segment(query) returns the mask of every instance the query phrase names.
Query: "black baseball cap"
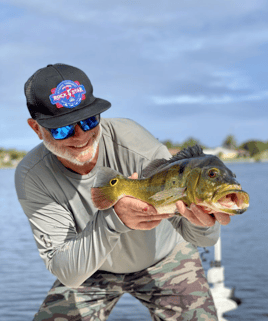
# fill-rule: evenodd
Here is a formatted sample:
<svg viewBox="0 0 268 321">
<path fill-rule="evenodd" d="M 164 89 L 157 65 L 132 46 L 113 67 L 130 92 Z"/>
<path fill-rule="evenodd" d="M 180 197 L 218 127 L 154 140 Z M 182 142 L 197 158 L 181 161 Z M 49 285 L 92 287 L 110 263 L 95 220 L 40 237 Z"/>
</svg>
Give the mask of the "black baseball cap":
<svg viewBox="0 0 268 321">
<path fill-rule="evenodd" d="M 46 128 L 56 128 L 61 127 L 75 123 L 79 121 L 101 113 L 111 107 L 111 103 L 103 99 L 97 98 L 93 96 L 93 87 L 87 75 L 81 70 L 75 67 L 59 63 L 54 65 L 50 64 L 45 67 L 38 70 L 31 76 L 25 84 L 24 89 L 28 109 L 32 118 L 36 120 L 40 125 Z"/>
</svg>

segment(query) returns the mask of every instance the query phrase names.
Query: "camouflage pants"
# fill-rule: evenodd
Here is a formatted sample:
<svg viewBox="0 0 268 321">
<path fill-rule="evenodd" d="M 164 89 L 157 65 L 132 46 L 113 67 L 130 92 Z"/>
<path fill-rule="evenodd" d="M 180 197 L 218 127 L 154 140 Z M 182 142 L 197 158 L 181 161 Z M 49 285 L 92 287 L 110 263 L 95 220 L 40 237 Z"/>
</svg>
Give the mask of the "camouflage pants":
<svg viewBox="0 0 268 321">
<path fill-rule="evenodd" d="M 153 320 L 156 321 L 166 320 L 171 321 L 177 320 L 186 321 L 216 321 L 217 319 L 214 303 L 204 273 L 197 249 L 192 245 L 186 242 L 177 245 L 171 254 L 156 264 L 144 270 L 135 273 L 123 274 L 118 274 L 102 271 L 98 271 L 94 274 L 79 287 L 71 289 L 64 286 L 58 281 L 56 281 L 42 305 L 39 311 L 35 316 L 34 321 L 81 321 L 101 321 L 106 320 L 115 305 L 121 296 L 125 293 L 129 293 L 136 298 L 148 308 Z"/>
</svg>

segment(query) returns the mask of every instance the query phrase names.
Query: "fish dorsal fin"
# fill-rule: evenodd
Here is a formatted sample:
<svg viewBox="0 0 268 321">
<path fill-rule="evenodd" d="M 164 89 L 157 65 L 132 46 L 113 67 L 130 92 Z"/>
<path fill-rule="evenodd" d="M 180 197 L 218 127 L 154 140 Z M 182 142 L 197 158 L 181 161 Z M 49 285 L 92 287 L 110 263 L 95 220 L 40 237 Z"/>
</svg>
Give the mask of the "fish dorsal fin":
<svg viewBox="0 0 268 321">
<path fill-rule="evenodd" d="M 207 156 L 203 153 L 203 149 L 200 146 L 196 144 L 195 146 L 190 146 L 182 150 L 168 160 L 164 159 L 165 158 L 160 159 L 156 159 L 151 162 L 143 171 L 142 174 L 144 178 L 151 176 L 156 173 L 163 169 L 165 166 L 170 165 L 175 162 L 179 160 L 192 158 L 202 156 Z"/>
<path fill-rule="evenodd" d="M 142 175 L 143 177 L 147 177 L 151 176 L 155 173 L 159 171 L 159 169 L 163 167 L 167 164 L 169 163 L 169 161 L 163 158 L 161 159 L 156 159 L 149 163 L 146 168 L 142 170 Z"/>
<path fill-rule="evenodd" d="M 201 146 L 196 144 L 195 146 L 190 146 L 186 148 L 183 149 L 175 155 L 169 160 L 170 163 L 174 162 L 178 160 L 184 159 L 197 157 L 201 156 L 205 156 L 204 152 L 203 154 L 203 148 L 202 150 Z"/>
</svg>

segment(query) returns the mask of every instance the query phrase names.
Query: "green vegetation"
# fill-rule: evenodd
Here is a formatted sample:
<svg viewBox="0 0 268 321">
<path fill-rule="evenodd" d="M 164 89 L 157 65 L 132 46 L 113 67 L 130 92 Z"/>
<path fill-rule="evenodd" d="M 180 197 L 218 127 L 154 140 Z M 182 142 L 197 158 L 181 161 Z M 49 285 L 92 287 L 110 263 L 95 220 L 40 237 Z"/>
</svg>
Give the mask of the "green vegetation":
<svg viewBox="0 0 268 321">
<path fill-rule="evenodd" d="M 0 167 L 7 167 L 5 168 L 11 167 L 15 167 L 19 162 L 26 154 L 28 152 L 22 151 L 18 151 L 14 149 L 8 149 L 0 148 Z"/>
<path fill-rule="evenodd" d="M 254 155 L 253 159 L 257 162 L 260 161 L 264 160 L 268 160 L 268 149 L 266 150 L 265 150 Z"/>
<path fill-rule="evenodd" d="M 226 160 L 239 161 L 268 161 L 268 141 L 253 140 L 245 142 L 238 146 L 236 139 L 233 135 L 228 135 L 224 140 L 221 147 L 233 151 L 232 155 L 227 157 L 223 152 L 219 152 L 217 155 L 220 159 Z M 167 148 L 175 150 L 180 150 L 188 146 L 192 146 L 198 144 L 204 149 L 209 148 L 204 145 L 197 139 L 190 137 L 185 141 L 181 143 L 173 143 L 170 139 L 163 142 L 167 147 Z"/>
<path fill-rule="evenodd" d="M 235 161 L 268 161 L 268 141 L 263 141 L 253 140 L 245 142 L 238 146 L 235 137 L 232 135 L 228 135 L 222 143 L 222 147 L 235 151 L 234 156 L 230 157 L 230 160 Z M 19 151 L 14 149 L 8 149 L 0 148 L 0 167 L 16 167 L 20 160 L 25 156 L 27 152 L 23 151 Z M 195 146 L 193 145 L 198 144 L 204 149 L 210 148 L 201 143 L 197 138 L 190 137 L 182 143 L 174 143 L 170 140 L 167 140 L 161 143 L 166 145 L 168 149 L 176 151 L 181 150 L 189 146 Z M 222 151 L 217 156 L 224 160 L 227 160 Z"/>
<path fill-rule="evenodd" d="M 237 143 L 235 137 L 232 135 L 228 135 L 224 141 L 223 142 L 222 146 L 225 148 L 233 149 L 237 149 Z"/>
<path fill-rule="evenodd" d="M 261 141 L 257 141 L 253 140 L 255 141 L 248 141 L 244 143 L 240 146 L 240 148 L 245 150 L 249 152 L 250 156 L 250 157 L 254 157 L 258 154 L 262 153 L 263 151 L 268 150 L 268 141 L 266 142 Z"/>
<path fill-rule="evenodd" d="M 197 144 L 201 146 L 203 149 L 207 148 L 206 146 L 202 144 L 199 140 L 192 137 L 191 137 L 187 139 L 187 140 L 180 144 L 178 143 L 174 143 L 170 140 L 165 140 L 167 141 L 161 142 L 169 149 L 181 149 L 185 148 L 189 146 L 193 146 Z"/>
</svg>

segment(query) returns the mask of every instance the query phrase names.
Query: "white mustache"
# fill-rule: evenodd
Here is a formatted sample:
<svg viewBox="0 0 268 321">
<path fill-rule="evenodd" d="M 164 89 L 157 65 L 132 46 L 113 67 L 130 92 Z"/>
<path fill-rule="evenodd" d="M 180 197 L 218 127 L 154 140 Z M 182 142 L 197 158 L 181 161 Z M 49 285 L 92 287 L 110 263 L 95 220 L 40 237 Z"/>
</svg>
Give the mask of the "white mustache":
<svg viewBox="0 0 268 321">
<path fill-rule="evenodd" d="M 100 139 L 102 134 L 102 129 L 100 125 L 98 134 L 96 137 L 96 132 L 92 133 L 93 134 L 89 137 L 91 138 L 95 138 L 93 144 L 89 146 L 89 148 L 84 151 L 81 152 L 78 156 L 74 157 L 69 151 L 64 149 L 65 148 L 60 148 L 55 146 L 50 142 L 43 138 L 43 142 L 45 146 L 49 151 L 55 155 L 65 159 L 74 164 L 81 166 L 87 163 L 90 163 L 94 158 L 96 154 Z M 89 153 L 91 152 L 91 158 L 86 161 L 79 161 L 79 156 L 83 156 Z M 78 145 L 75 147 L 79 147 Z"/>
</svg>

